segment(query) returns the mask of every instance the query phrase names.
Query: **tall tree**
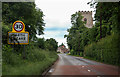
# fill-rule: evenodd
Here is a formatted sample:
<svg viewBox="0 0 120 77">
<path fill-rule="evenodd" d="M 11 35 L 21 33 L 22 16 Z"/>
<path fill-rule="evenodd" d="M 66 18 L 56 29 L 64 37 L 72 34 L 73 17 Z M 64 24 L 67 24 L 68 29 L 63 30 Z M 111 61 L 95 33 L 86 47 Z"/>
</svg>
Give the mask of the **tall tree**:
<svg viewBox="0 0 120 77">
<path fill-rule="evenodd" d="M 30 2 L 17 2 L 19 3 L 11 2 L 6 2 L 2 4 L 2 14 L 3 22 L 7 25 L 12 24 L 16 21 L 19 20 L 23 21 L 25 23 L 26 31 L 28 31 L 30 34 L 30 39 L 34 39 L 36 38 L 36 34 L 40 35 L 43 34 L 44 27 L 45 23 L 44 24 L 43 16 L 44 16 L 42 11 L 40 9 L 36 9 L 35 4 L 36 3 Z M 9 26 L 13 27 L 11 25 Z"/>
<path fill-rule="evenodd" d="M 51 51 L 56 51 L 58 47 L 58 43 L 55 39 L 51 38 L 49 40 L 48 38 L 45 42 L 45 48 Z"/>
<path fill-rule="evenodd" d="M 75 14 L 71 15 L 71 19 L 72 27 L 66 31 L 70 32 L 68 33 L 70 34 L 64 36 L 67 37 L 67 42 L 70 49 L 71 51 L 72 49 L 77 52 L 78 51 L 83 51 L 84 46 L 87 45 L 87 39 L 83 39 L 85 38 L 84 33 L 85 35 L 85 30 L 87 30 L 86 26 L 85 28 L 85 23 L 87 22 L 82 21 L 83 15 L 82 17 L 80 12 L 76 12 Z"/>
<path fill-rule="evenodd" d="M 59 45 L 59 47 L 64 46 L 64 47 L 66 46 L 62 43 L 63 44 Z"/>
<path fill-rule="evenodd" d="M 100 21 L 100 17 L 102 17 L 102 23 L 103 25 L 106 24 L 105 26 L 107 27 L 107 35 L 110 35 L 112 33 L 118 33 L 120 28 L 119 26 L 118 19 L 119 14 L 120 16 L 119 12 L 120 6 L 119 8 L 119 3 L 117 2 L 98 2 L 96 5 L 96 10 L 95 19 L 96 23 L 99 23 Z M 93 5 L 95 4 L 91 3 L 93 7 Z"/>
<path fill-rule="evenodd" d="M 37 41 L 37 46 L 42 49 L 45 49 L 45 39 L 43 38 L 38 38 Z"/>
</svg>

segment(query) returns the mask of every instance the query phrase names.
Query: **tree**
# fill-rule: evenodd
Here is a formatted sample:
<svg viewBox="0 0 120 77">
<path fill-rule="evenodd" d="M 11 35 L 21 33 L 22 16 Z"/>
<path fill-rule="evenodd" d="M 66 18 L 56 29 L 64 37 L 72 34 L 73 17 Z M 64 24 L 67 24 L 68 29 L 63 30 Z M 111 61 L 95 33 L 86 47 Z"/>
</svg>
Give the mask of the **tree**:
<svg viewBox="0 0 120 77">
<path fill-rule="evenodd" d="M 10 2 L 6 2 L 2 4 L 2 15 L 3 21 L 6 25 L 10 25 L 11 28 L 13 26 L 9 24 L 13 24 L 15 21 L 19 20 L 23 21 L 25 24 L 25 30 L 29 32 L 30 33 L 29 36 L 30 34 L 30 39 L 36 39 L 36 34 L 40 35 L 43 34 L 44 27 L 45 23 L 44 24 L 43 20 L 44 22 L 43 17 L 44 16 L 42 11 L 40 9 L 36 9 L 35 7 L 35 3 L 31 2 L 22 2 L 18 3 L 12 2 L 8 3 Z"/>
<path fill-rule="evenodd" d="M 64 46 L 64 47 L 66 46 L 62 43 L 63 44 L 59 45 L 59 47 Z"/>
<path fill-rule="evenodd" d="M 45 49 L 45 39 L 43 38 L 38 38 L 37 42 L 37 46 L 42 49 Z"/>
<path fill-rule="evenodd" d="M 97 3 L 92 0 L 90 3 L 91 6 L 94 6 L 96 4 L 96 10 L 95 19 L 96 23 L 99 23 L 100 21 L 100 16 L 102 19 L 102 24 L 107 24 L 105 26 L 108 28 L 109 32 L 108 31 L 107 35 L 111 35 L 111 33 L 119 33 L 120 31 L 119 32 L 120 27 L 118 21 L 118 16 L 120 16 L 119 12 L 120 6 L 119 7 L 119 2 L 97 2 L 99 3 L 95 4 Z"/>
<path fill-rule="evenodd" d="M 26 48 L 29 46 L 31 47 L 30 43 L 31 44 L 32 42 L 31 41 L 35 42 L 32 44 L 36 44 L 35 40 L 36 41 L 38 41 L 36 35 L 36 34 L 40 35 L 43 34 L 44 26 L 45 24 L 43 18 L 44 14 L 43 13 L 40 9 L 36 9 L 35 3 L 31 2 L 17 2 L 19 3 L 11 2 L 6 2 L 4 3 L 3 1 L 2 6 L 2 39 L 3 37 L 2 42 L 2 44 L 3 46 L 7 46 L 8 34 L 9 31 L 12 31 L 12 25 L 15 21 L 20 20 L 24 22 L 25 24 L 25 31 L 28 31 L 29 33 L 29 45 L 27 45 Z M 14 49 L 12 50 L 16 51 L 13 53 L 21 54 L 23 51 L 23 45 L 12 45 L 8 45 L 12 48 L 14 46 Z M 42 47 L 39 43 L 40 48 L 45 48 L 43 47 Z M 13 39 L 13 41 L 18 41 L 15 39 Z M 39 42 L 41 41 L 40 39 Z"/>
<path fill-rule="evenodd" d="M 67 43 L 71 51 L 72 50 L 75 52 L 83 52 L 85 44 L 86 46 L 88 41 L 87 36 L 87 28 L 85 27 L 85 23 L 87 22 L 82 21 L 83 15 L 82 17 L 80 12 L 76 12 L 76 13 L 71 15 L 71 19 L 72 27 L 66 31 L 70 32 L 68 33 L 70 34 L 63 36 L 66 37 L 67 37 Z"/>
<path fill-rule="evenodd" d="M 45 48 L 51 51 L 57 51 L 58 45 L 58 43 L 55 39 L 51 38 L 49 40 L 48 38 L 45 42 Z"/>
</svg>

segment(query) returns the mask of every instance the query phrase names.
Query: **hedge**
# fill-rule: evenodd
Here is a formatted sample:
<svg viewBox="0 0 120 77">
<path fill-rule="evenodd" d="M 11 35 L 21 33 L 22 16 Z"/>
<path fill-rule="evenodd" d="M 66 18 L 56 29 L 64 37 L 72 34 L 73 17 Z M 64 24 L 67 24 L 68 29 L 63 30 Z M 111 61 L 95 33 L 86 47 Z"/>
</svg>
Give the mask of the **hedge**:
<svg viewBox="0 0 120 77">
<path fill-rule="evenodd" d="M 101 39 L 99 42 L 93 43 L 85 47 L 84 51 L 84 55 L 87 59 L 88 58 L 102 62 L 115 65 L 120 65 L 120 60 L 118 59 L 120 59 L 119 55 L 120 49 L 119 51 L 120 45 L 119 46 L 120 42 L 119 38 L 120 40 L 120 35 L 118 34 L 112 34 L 111 36 L 107 36 L 107 37 Z"/>
</svg>

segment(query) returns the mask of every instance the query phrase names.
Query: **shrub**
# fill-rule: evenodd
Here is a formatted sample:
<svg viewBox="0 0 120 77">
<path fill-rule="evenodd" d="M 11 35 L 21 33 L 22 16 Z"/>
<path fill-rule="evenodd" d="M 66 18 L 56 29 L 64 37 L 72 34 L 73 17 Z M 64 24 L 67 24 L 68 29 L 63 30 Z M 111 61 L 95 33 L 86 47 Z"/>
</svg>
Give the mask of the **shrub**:
<svg viewBox="0 0 120 77">
<path fill-rule="evenodd" d="M 27 55 L 27 59 L 30 61 L 34 62 L 37 61 L 43 61 L 46 57 L 44 56 L 46 55 L 41 52 L 43 51 L 36 48 L 33 49 L 31 49 Z"/>
<path fill-rule="evenodd" d="M 2 56 L 3 63 L 12 65 L 15 66 L 13 65 L 17 65 L 21 64 L 22 61 L 20 55 L 18 55 L 14 53 L 12 47 L 11 49 L 9 45 L 5 45 L 1 48 L 3 49 L 2 53 L 3 57 Z"/>
<path fill-rule="evenodd" d="M 40 48 L 33 46 L 29 48 L 28 49 L 26 45 L 26 50 L 27 50 L 26 54 L 26 58 L 24 59 L 23 60 L 22 56 L 15 54 L 17 53 L 12 52 L 12 49 L 10 49 L 10 46 L 9 49 L 11 50 L 6 51 L 3 51 L 3 59 L 2 74 L 5 75 L 40 75 L 50 66 L 55 62 L 58 57 L 56 52 L 52 51 L 54 52 L 43 50 L 40 49 Z M 3 50 L 8 49 L 8 47 L 4 48 L 5 49 Z"/>
<path fill-rule="evenodd" d="M 120 64 L 119 59 L 119 42 L 120 44 L 119 37 L 120 37 L 117 33 L 116 35 L 114 34 L 110 36 L 108 36 L 102 39 L 98 42 L 97 43 L 93 43 L 85 47 L 84 52 L 85 57 L 91 58 L 95 60 L 107 63 L 111 64 L 118 65 Z"/>
</svg>

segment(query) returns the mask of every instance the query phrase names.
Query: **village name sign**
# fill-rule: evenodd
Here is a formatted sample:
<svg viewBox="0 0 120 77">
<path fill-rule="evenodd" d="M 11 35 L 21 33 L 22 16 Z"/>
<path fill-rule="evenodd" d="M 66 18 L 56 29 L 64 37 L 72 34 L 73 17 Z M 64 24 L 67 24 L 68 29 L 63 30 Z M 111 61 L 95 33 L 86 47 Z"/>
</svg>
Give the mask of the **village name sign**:
<svg viewBox="0 0 120 77">
<path fill-rule="evenodd" d="M 12 26 L 12 31 L 10 32 L 8 32 L 8 44 L 29 44 L 29 32 L 25 32 L 25 24 L 21 21 L 15 21 Z"/>
</svg>

